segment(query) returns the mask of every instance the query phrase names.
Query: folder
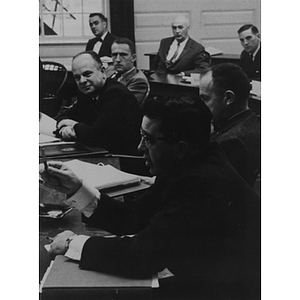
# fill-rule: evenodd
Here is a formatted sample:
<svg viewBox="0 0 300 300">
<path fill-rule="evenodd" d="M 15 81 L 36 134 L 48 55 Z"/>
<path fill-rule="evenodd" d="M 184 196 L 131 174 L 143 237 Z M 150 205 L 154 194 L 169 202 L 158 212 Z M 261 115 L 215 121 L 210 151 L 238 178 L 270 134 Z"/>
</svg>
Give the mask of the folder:
<svg viewBox="0 0 300 300">
<path fill-rule="evenodd" d="M 99 165 L 82 161 L 76 159 L 65 162 L 65 165 L 69 167 L 77 176 L 95 187 L 100 190 L 104 190 L 106 189 L 113 188 L 121 186 L 126 186 L 130 185 L 139 184 L 140 180 L 139 176 L 127 173 L 119 170 L 110 165 Z"/>
<path fill-rule="evenodd" d="M 53 299 L 57 300 L 64 299 L 62 300 L 103 299 L 151 299 L 152 293 L 152 288 L 158 288 L 158 278 L 156 275 L 152 277 L 139 279 L 135 278 L 127 278 L 99 272 L 80 269 L 77 262 L 69 259 L 65 256 L 59 255 L 55 259 L 43 277 L 40 288 L 41 296 L 41 300 L 46 300 Z"/>
</svg>

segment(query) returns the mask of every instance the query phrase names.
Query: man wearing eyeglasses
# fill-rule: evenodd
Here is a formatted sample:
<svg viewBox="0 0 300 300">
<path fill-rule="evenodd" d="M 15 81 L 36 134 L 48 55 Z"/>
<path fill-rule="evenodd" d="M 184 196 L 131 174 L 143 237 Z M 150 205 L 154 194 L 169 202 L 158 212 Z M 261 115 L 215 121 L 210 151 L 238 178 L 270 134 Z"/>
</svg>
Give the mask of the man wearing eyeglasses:
<svg viewBox="0 0 300 300">
<path fill-rule="evenodd" d="M 106 74 L 112 78 L 114 78 L 118 81 L 125 85 L 134 95 L 137 99 L 140 104 L 142 103 L 144 99 L 149 95 L 150 87 L 147 79 L 143 72 L 135 67 L 136 58 L 135 47 L 134 43 L 130 40 L 126 38 L 117 38 L 113 43 L 111 48 L 113 63 L 113 67 L 109 67 L 106 70 Z"/>
<path fill-rule="evenodd" d="M 143 194 L 131 202 L 121 202 L 113 199 L 91 187 L 77 177 L 65 166 L 59 162 L 49 162 L 48 173 L 40 165 L 40 173 L 46 185 L 72 195 L 67 201 L 81 204 L 84 222 L 106 230 L 118 236 L 107 239 L 102 237 L 78 235 L 71 231 L 66 231 L 57 235 L 50 247 L 52 255 L 60 254 L 80 261 L 80 268 L 112 273 L 116 275 L 142 277 L 158 273 L 160 288 L 153 291 L 155 299 L 258 299 L 259 287 L 259 260 L 260 254 L 259 243 L 260 239 L 259 222 L 259 198 L 232 167 L 217 144 L 209 142 L 210 134 L 211 113 L 205 104 L 197 98 L 175 96 L 146 99 L 143 105 L 143 118 L 141 126 L 141 138 L 138 148 L 144 154 L 145 162 L 151 174 L 157 176 L 154 184 Z"/>
<path fill-rule="evenodd" d="M 89 40 L 86 46 L 86 51 L 88 51 L 92 50 L 97 53 L 99 57 L 103 57 L 106 56 L 111 57 L 111 46 L 116 37 L 108 31 L 107 26 L 108 19 L 102 14 L 100 13 L 91 13 L 89 16 L 89 25 L 93 34 L 95 35 L 95 38 Z"/>
</svg>

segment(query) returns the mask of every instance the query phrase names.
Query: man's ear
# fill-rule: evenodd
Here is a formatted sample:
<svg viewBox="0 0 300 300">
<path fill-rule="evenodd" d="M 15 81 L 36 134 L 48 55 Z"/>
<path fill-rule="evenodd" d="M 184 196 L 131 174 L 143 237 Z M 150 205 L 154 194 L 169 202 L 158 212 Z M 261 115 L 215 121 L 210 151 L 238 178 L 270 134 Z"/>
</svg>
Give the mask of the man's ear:
<svg viewBox="0 0 300 300">
<path fill-rule="evenodd" d="M 137 58 L 137 55 L 136 54 L 132 54 L 132 62 L 135 62 Z"/>
<path fill-rule="evenodd" d="M 225 100 L 225 104 L 228 105 L 232 104 L 234 101 L 235 100 L 235 96 L 234 92 L 230 91 L 232 90 L 227 90 L 224 95 Z"/>
<path fill-rule="evenodd" d="M 178 147 L 177 150 L 177 155 L 179 159 L 181 159 L 185 157 L 188 151 L 189 147 L 188 143 L 184 141 L 179 141 L 177 147 Z"/>
</svg>

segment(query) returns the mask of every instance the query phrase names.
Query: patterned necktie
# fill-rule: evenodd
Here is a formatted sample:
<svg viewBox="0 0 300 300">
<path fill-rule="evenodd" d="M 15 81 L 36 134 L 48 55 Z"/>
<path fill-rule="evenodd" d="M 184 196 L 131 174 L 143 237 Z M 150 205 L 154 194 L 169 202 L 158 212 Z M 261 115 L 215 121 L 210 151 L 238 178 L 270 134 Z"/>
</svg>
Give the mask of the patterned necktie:
<svg viewBox="0 0 300 300">
<path fill-rule="evenodd" d="M 177 47 L 173 55 L 170 60 L 166 60 L 166 67 L 168 68 L 175 62 L 179 51 L 180 43 L 181 42 L 178 42 Z"/>
<path fill-rule="evenodd" d="M 171 63 L 174 63 L 177 57 L 179 51 L 180 43 L 181 42 L 178 42 L 177 47 L 174 54 L 170 60 Z"/>
</svg>

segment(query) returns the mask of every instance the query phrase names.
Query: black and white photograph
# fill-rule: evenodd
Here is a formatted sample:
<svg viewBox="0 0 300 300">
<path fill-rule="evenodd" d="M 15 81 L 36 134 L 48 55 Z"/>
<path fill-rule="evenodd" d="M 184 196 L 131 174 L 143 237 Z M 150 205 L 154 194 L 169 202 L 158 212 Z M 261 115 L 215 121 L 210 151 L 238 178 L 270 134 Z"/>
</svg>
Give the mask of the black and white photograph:
<svg viewBox="0 0 300 300">
<path fill-rule="evenodd" d="M 39 0 L 26 11 L 18 31 L 33 31 L 33 41 L 29 37 L 22 42 L 25 53 L 11 54 L 17 64 L 11 96 L 17 85 L 17 77 L 26 84 L 17 88 L 23 95 L 24 106 L 14 109 L 27 119 L 17 122 L 19 139 L 10 154 L 18 158 L 18 174 L 33 181 L 14 188 L 22 205 L 8 213 L 14 227 L 17 234 L 22 236 L 11 254 L 25 263 L 22 269 L 28 271 L 28 275 L 17 275 L 32 281 L 27 286 L 34 289 L 32 298 L 42 300 L 110 299 L 119 300 L 244 300 L 277 299 L 269 294 L 270 285 L 278 299 L 291 299 L 292 289 L 275 290 L 286 282 L 295 288 L 297 279 L 286 267 L 300 261 L 291 257 L 297 252 L 295 227 L 298 219 L 292 215 L 298 210 L 289 201 L 300 197 L 284 186 L 287 176 L 290 185 L 296 188 L 300 176 L 292 173 L 288 166 L 297 169 L 299 160 L 295 145 L 289 146 L 289 134 L 296 126 L 281 118 L 289 109 L 292 116 L 297 109 L 293 107 L 287 80 L 292 84 L 295 76 L 284 70 L 284 64 L 291 46 L 279 50 L 281 39 L 286 47 L 288 42 L 278 24 L 264 27 L 263 0 Z M 285 262 L 274 252 L 274 239 Z M 34 173 L 26 175 L 26 163 L 31 165 Z M 19 71 L 25 67 L 33 69 L 34 74 Z M 288 64 L 293 64 L 296 54 L 294 50 Z M 14 35 L 14 48 L 21 44 Z M 10 13 L 10 23 L 19 20 Z M 39 133 L 38 161 L 37 156 L 37 129 Z M 288 148 L 290 153 L 282 152 L 281 147 Z M 281 219 L 280 214 L 288 216 L 288 220 Z M 26 155 L 27 145 L 33 149 Z M 34 140 L 24 141 L 31 134 Z M 277 178 L 273 182 L 269 171 Z M 279 279 L 273 280 L 269 272 Z M 281 155 L 288 161 L 283 164 Z M 289 206 L 289 215 L 284 211 Z"/>
</svg>

